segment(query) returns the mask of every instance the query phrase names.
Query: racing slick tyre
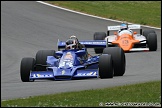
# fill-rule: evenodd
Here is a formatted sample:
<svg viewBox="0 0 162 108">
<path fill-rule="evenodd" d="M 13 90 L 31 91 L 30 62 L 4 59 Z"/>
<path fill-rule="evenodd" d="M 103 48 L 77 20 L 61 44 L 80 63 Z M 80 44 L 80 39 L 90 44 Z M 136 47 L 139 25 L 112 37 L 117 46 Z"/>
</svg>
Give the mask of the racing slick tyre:
<svg viewBox="0 0 162 108">
<path fill-rule="evenodd" d="M 46 60 L 47 60 L 47 56 L 52 56 L 56 57 L 55 50 L 39 50 L 36 54 L 36 63 L 37 67 L 36 65 L 36 71 L 46 71 L 46 66 L 39 66 L 42 65 L 47 65 Z M 39 64 L 41 65 L 38 65 Z"/>
<path fill-rule="evenodd" d="M 94 35 L 94 40 L 104 40 L 106 36 L 106 33 L 104 32 L 95 32 Z M 101 53 L 102 53 L 104 48 L 94 48 L 94 50 L 96 54 Z"/>
<path fill-rule="evenodd" d="M 34 71 L 35 61 L 35 59 L 33 58 L 23 58 L 21 61 L 20 72 L 21 80 L 24 82 L 29 82 L 30 80 L 29 81 L 30 71 Z"/>
<path fill-rule="evenodd" d="M 125 58 L 125 54 L 122 48 L 118 47 L 107 47 L 109 48 L 105 48 L 103 51 L 103 54 L 110 54 L 112 56 L 114 71 L 114 76 L 123 76 L 123 75 L 125 72 L 126 61 Z"/>
<path fill-rule="evenodd" d="M 112 56 L 107 54 L 102 54 L 99 59 L 99 76 L 101 79 L 106 78 L 113 78 L 114 72 L 113 67 Z"/>
<path fill-rule="evenodd" d="M 155 31 L 153 30 L 144 30 L 143 32 L 143 36 L 147 37 L 145 38 L 147 39 L 149 33 L 155 33 Z"/>
<path fill-rule="evenodd" d="M 157 49 L 157 37 L 156 33 L 149 33 L 147 37 L 147 44 L 149 48 L 149 51 L 156 51 Z"/>
</svg>

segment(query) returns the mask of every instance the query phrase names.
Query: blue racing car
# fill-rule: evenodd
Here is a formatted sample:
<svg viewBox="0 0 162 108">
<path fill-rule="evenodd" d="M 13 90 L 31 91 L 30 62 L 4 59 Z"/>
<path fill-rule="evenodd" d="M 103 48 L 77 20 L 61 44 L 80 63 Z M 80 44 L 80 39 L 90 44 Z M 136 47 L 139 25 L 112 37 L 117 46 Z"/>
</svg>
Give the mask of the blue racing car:
<svg viewBox="0 0 162 108">
<path fill-rule="evenodd" d="M 65 42 L 61 41 L 58 41 L 58 47 L 59 51 L 51 50 L 40 50 L 36 53 L 36 57 L 34 58 L 30 57 L 26 57 L 21 60 L 20 71 L 21 80 L 24 82 L 28 82 L 40 79 L 65 80 L 79 79 L 90 78 L 113 78 L 113 76 L 122 76 L 125 72 L 125 68 L 126 64 L 125 55 L 124 51 L 120 48 L 119 47 L 115 47 L 105 48 L 103 47 L 106 47 L 106 41 L 104 40 L 98 40 L 80 41 L 79 42 L 77 38 L 73 36 L 73 38 L 67 39 L 69 40 Z M 95 47 L 101 47 L 105 49 L 104 50 L 103 53 L 99 55 L 93 56 L 88 53 L 87 48 L 93 48 Z M 65 49 L 61 50 L 59 50 L 63 48 Z"/>
</svg>

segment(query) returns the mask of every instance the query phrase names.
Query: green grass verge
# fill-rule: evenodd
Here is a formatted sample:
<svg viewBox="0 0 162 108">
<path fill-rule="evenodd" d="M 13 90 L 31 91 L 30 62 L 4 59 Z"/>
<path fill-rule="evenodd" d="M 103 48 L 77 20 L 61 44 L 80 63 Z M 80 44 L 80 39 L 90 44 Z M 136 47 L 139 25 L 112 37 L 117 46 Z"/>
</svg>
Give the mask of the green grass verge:
<svg viewBox="0 0 162 108">
<path fill-rule="evenodd" d="M 133 23 L 152 26 L 161 28 L 161 1 L 48 1 L 48 3 L 49 3 L 63 7 L 77 11 L 103 17 L 116 20 L 125 21 L 132 23 Z"/>
<path fill-rule="evenodd" d="M 1 102 L 1 106 L 4 107 L 21 107 L 26 106 L 45 107 L 68 107 L 66 106 L 71 107 L 69 106 L 75 107 L 79 107 L 77 106 L 84 107 L 95 107 L 99 106 L 100 102 L 101 104 L 102 102 L 104 107 L 106 103 L 111 102 L 117 103 L 131 102 L 142 103 L 144 102 L 148 104 L 150 103 L 153 105 L 157 103 L 159 104 L 161 101 L 161 81 L 152 81 L 150 82 L 146 82 L 144 83 L 127 85 L 115 87 L 101 89 L 91 90 L 87 90 L 76 92 L 72 92 L 62 93 L 47 95 L 31 97 L 24 99 L 19 99 L 3 101 Z"/>
</svg>

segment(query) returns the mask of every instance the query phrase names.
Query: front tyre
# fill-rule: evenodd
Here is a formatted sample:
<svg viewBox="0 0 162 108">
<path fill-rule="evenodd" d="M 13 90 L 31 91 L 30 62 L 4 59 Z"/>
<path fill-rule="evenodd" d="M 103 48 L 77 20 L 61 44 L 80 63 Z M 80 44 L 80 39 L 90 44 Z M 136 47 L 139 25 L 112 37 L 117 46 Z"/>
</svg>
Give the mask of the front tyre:
<svg viewBox="0 0 162 108">
<path fill-rule="evenodd" d="M 30 75 L 30 71 L 34 71 L 35 59 L 33 58 L 23 58 L 21 61 L 20 72 L 21 80 L 24 82 L 29 82 L 30 80 L 29 79 Z"/>
<path fill-rule="evenodd" d="M 156 33 L 149 33 L 147 39 L 147 43 L 150 51 L 156 51 L 157 49 L 157 37 Z"/>
<path fill-rule="evenodd" d="M 114 76 L 123 76 L 123 75 L 125 72 L 126 61 L 125 58 L 125 54 L 122 48 L 118 47 L 107 47 L 109 48 L 105 48 L 103 51 L 103 54 L 110 54 L 112 57 L 114 69 Z"/>
<path fill-rule="evenodd" d="M 114 73 L 113 68 L 113 64 L 111 55 L 103 54 L 102 54 L 99 59 L 99 75 L 101 79 L 106 78 L 113 78 Z"/>
</svg>

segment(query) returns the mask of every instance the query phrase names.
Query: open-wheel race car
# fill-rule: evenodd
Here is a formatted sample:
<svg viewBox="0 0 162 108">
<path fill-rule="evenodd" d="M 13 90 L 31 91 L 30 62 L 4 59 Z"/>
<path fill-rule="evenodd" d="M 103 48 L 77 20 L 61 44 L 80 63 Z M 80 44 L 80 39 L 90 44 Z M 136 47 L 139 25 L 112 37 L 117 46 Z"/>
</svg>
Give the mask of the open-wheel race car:
<svg viewBox="0 0 162 108">
<path fill-rule="evenodd" d="M 20 72 L 21 80 L 24 82 L 28 82 L 36 80 L 46 79 L 59 80 L 70 80 L 74 79 L 95 78 L 113 78 L 113 76 L 122 76 L 125 72 L 126 63 L 124 51 L 119 47 L 105 48 L 106 46 L 106 41 L 104 40 L 91 40 L 87 41 L 80 41 L 81 44 L 85 46 L 84 48 L 80 49 L 64 49 L 59 51 L 51 50 L 40 50 L 36 53 L 36 57 L 32 58 L 33 57 L 28 57 L 22 58 L 20 68 Z M 93 55 L 88 54 L 87 49 L 88 48 L 93 48 L 96 47 L 100 47 L 104 48 L 103 53 L 99 55 L 91 56 Z M 58 48 L 60 49 L 65 48 L 65 42 L 63 41 L 58 41 Z"/>
<path fill-rule="evenodd" d="M 141 26 L 137 24 L 127 25 L 127 29 L 121 30 L 119 29 L 121 29 L 120 25 L 118 26 L 107 26 L 108 30 L 107 33 L 103 32 L 95 32 L 93 37 L 95 41 L 96 40 L 103 40 L 107 41 L 107 46 L 105 47 L 115 47 L 117 46 L 122 48 L 125 52 L 138 51 L 156 51 L 157 49 L 157 35 L 154 30 L 146 30 L 142 31 Z M 96 48 L 98 47 L 94 48 L 96 54 L 97 53 L 101 53 L 103 52 L 103 48 Z M 114 34 L 110 35 L 111 30 L 112 31 L 114 31 Z M 134 30 L 135 30 L 136 28 L 136 31 L 131 31 Z M 139 33 L 136 32 L 139 31 Z"/>
</svg>

